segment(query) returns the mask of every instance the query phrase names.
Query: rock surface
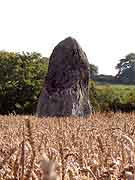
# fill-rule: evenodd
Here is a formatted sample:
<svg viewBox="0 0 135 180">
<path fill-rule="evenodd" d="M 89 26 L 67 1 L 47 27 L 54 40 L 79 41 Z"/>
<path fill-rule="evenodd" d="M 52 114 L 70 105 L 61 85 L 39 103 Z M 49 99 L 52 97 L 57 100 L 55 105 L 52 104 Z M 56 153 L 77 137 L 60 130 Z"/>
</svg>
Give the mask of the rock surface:
<svg viewBox="0 0 135 180">
<path fill-rule="evenodd" d="M 45 79 L 45 81 L 39 100 L 37 108 L 37 114 L 39 117 L 46 116 L 46 117 L 51 116 L 63 117 L 66 116 L 86 116 L 90 114 L 92 110 L 89 101 L 88 93 L 89 71 L 88 59 L 87 59 L 86 55 L 79 45 L 76 40 L 70 37 L 69 37 L 59 43 L 54 49 L 50 57 L 48 71 L 48 73 Z"/>
</svg>

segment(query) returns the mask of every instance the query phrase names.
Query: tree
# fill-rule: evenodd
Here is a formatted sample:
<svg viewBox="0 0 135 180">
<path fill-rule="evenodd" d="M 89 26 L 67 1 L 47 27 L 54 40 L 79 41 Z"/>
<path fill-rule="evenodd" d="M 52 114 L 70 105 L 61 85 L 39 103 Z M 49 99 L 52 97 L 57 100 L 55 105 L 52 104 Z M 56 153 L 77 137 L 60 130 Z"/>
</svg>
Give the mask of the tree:
<svg viewBox="0 0 135 180">
<path fill-rule="evenodd" d="M 118 60 L 121 61 L 117 64 L 116 69 L 118 69 L 118 75 L 117 73 L 116 78 L 119 82 L 124 83 L 131 84 L 135 84 L 135 54 L 133 53 L 128 54 L 124 59 L 122 59 Z"/>
<path fill-rule="evenodd" d="M 98 73 L 98 67 L 96 65 L 92 64 L 89 65 L 90 69 L 90 77 L 93 81 L 95 77 Z"/>
<path fill-rule="evenodd" d="M 48 65 L 48 59 L 41 56 L 41 54 L 35 52 L 31 53 L 19 53 L 0 51 L 0 104 L 0 114 L 6 114 L 14 112 L 17 113 L 33 113 L 35 108 L 36 108 L 36 105 L 40 91 L 42 82 L 47 71 Z"/>
</svg>

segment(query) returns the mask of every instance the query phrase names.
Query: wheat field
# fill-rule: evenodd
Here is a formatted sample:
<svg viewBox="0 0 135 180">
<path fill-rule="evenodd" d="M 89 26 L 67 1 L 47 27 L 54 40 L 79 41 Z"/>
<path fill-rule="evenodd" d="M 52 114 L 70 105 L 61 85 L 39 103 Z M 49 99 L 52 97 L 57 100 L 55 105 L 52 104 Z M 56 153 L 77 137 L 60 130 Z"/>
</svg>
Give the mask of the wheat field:
<svg viewBox="0 0 135 180">
<path fill-rule="evenodd" d="M 135 179 L 135 113 L 128 114 L 124 113 L 97 113 L 85 119 L 81 118 L 42 118 L 42 119 L 32 116 L 20 116 L 16 115 L 4 116 L 0 116 L 0 180 L 25 180 L 29 179 L 34 180 L 88 180 L 131 180 Z"/>
</svg>

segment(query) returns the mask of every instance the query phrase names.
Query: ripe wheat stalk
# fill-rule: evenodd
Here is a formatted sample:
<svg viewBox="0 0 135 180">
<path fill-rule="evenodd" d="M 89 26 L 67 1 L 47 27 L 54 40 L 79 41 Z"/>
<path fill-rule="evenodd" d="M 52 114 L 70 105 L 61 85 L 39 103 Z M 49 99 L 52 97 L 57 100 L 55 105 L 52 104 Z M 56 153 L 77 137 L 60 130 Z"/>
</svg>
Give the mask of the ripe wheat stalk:
<svg viewBox="0 0 135 180">
<path fill-rule="evenodd" d="M 135 134 L 134 130 L 135 124 L 135 113 L 129 114 L 115 113 L 110 113 L 102 114 L 98 113 L 86 119 L 68 118 L 45 118 L 41 119 L 33 116 L 0 116 L 0 180 L 13 180 L 18 179 L 25 180 L 29 179 L 38 180 L 116 180 L 135 180 Z"/>
</svg>

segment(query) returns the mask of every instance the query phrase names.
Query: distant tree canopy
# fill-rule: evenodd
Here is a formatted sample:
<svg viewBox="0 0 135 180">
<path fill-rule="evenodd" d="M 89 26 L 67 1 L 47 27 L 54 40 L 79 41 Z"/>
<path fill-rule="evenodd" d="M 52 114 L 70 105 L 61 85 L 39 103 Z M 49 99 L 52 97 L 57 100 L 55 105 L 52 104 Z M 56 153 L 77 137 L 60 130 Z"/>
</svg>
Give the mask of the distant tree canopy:
<svg viewBox="0 0 135 180">
<path fill-rule="evenodd" d="M 92 74 L 92 79 L 100 83 L 104 83 L 117 84 L 135 84 L 135 53 L 131 53 L 129 54 L 124 58 L 119 60 L 119 62 L 116 66 L 117 71 L 118 69 L 118 74 L 117 72 L 116 76 L 100 74 L 98 74 L 97 75 L 94 73 L 93 72 L 94 76 Z M 92 72 L 93 70 L 93 65 L 92 67 Z"/>
<path fill-rule="evenodd" d="M 117 63 L 116 69 L 118 69 L 118 74 L 116 76 L 117 81 L 119 81 L 121 83 L 131 84 L 135 84 L 135 54 L 133 53 L 131 53 L 127 55 L 124 59 L 120 59 L 118 65 Z"/>
<path fill-rule="evenodd" d="M 114 76 L 110 75 L 109 75 L 100 74 L 96 76 L 95 75 L 94 80 L 102 84 L 107 84 L 105 83 L 113 84 L 117 83 Z"/>
</svg>

